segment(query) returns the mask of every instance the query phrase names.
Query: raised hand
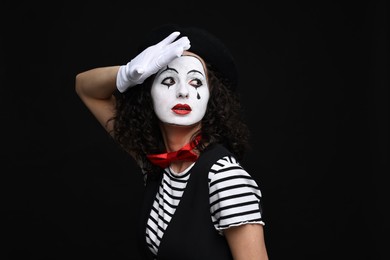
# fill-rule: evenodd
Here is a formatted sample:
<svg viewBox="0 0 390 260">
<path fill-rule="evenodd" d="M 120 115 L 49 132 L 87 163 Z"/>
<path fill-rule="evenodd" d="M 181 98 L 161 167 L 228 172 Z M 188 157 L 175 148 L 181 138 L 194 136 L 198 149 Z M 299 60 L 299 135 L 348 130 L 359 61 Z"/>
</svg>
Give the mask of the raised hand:
<svg viewBox="0 0 390 260">
<path fill-rule="evenodd" d="M 143 83 L 145 79 L 146 79 L 155 73 L 174 59 L 181 56 L 184 51 L 190 49 L 190 40 L 186 37 L 182 37 L 175 41 L 175 40 L 181 33 L 176 31 L 172 33 L 160 42 L 147 48 L 125 65 L 120 66 L 117 76 L 116 82 L 118 90 L 123 93 L 130 87 Z"/>
</svg>

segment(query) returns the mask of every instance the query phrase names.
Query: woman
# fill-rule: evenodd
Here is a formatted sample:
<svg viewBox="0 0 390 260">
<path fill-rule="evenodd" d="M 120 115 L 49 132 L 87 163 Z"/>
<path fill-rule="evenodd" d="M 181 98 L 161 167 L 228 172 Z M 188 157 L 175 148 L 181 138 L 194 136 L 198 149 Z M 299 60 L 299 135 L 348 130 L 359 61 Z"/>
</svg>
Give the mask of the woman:
<svg viewBox="0 0 390 260">
<path fill-rule="evenodd" d="M 240 117 L 240 106 L 236 91 L 237 73 L 233 58 L 222 42 L 213 35 L 198 27 L 181 27 L 172 23 L 153 30 L 141 46 L 138 55 L 125 65 L 95 68 L 76 75 L 76 92 L 97 119 L 114 139 L 139 165 L 145 177 L 145 195 L 139 233 L 141 253 L 144 259 L 190 259 L 203 260 L 212 259 L 259 260 L 268 259 L 265 243 L 260 199 L 261 193 L 257 184 L 239 163 L 248 147 L 249 130 Z"/>
</svg>

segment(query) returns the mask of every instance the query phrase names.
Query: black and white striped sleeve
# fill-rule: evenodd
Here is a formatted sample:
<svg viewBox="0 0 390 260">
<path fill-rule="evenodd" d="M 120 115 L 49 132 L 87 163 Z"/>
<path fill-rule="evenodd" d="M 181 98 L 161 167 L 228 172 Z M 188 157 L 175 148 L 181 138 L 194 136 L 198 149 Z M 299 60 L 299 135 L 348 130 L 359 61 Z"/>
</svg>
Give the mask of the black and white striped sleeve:
<svg viewBox="0 0 390 260">
<path fill-rule="evenodd" d="M 220 159 L 212 166 L 209 175 L 210 203 L 211 214 L 214 227 L 222 234 L 223 230 L 231 226 L 237 226 L 249 223 L 265 224 L 262 217 L 261 198 L 262 194 L 257 183 L 241 165 L 236 161 L 234 157 L 227 156 Z"/>
</svg>

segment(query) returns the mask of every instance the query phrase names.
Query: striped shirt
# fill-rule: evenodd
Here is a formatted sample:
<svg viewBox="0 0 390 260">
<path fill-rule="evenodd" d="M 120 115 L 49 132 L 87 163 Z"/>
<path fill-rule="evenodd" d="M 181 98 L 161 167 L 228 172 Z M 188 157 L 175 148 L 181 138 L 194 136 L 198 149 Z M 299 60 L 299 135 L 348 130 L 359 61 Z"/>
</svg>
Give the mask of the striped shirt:
<svg viewBox="0 0 390 260">
<path fill-rule="evenodd" d="M 236 226 L 248 223 L 256 223 L 264 225 L 262 218 L 260 202 L 261 192 L 256 182 L 239 164 L 234 157 L 227 156 L 218 160 L 212 167 L 208 175 L 210 198 L 210 209 L 211 219 L 216 230 L 223 236 L 223 230 L 232 226 Z M 159 190 L 154 201 L 151 213 L 147 223 L 146 234 L 146 240 L 149 247 L 154 254 L 157 255 L 158 248 L 163 235 L 180 201 L 190 176 L 190 170 L 194 164 L 193 164 L 184 171 L 178 174 L 173 172 L 169 167 L 165 169 L 162 181 L 159 186 Z"/>
</svg>

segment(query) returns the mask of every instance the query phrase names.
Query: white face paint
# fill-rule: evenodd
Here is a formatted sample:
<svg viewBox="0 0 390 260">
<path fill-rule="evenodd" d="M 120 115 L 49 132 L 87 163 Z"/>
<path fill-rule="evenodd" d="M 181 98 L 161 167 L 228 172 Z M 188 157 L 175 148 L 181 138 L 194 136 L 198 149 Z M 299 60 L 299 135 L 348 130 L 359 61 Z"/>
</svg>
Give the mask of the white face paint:
<svg viewBox="0 0 390 260">
<path fill-rule="evenodd" d="M 163 123 L 187 126 L 199 123 L 205 114 L 210 94 L 206 78 L 206 74 L 203 66 L 200 60 L 193 56 L 182 56 L 175 59 L 157 73 L 152 85 L 151 94 L 156 115 Z"/>
</svg>

